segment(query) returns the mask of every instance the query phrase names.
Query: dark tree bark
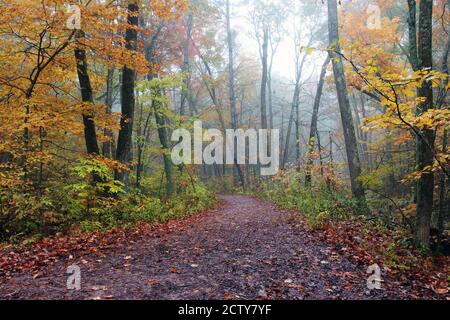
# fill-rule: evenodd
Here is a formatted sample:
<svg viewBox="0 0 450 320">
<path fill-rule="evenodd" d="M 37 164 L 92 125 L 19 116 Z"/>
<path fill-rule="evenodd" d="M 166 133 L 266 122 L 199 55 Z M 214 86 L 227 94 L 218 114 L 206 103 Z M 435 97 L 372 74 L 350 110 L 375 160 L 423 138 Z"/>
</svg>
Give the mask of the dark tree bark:
<svg viewBox="0 0 450 320">
<path fill-rule="evenodd" d="M 368 164 L 367 155 L 367 134 L 362 129 L 363 122 L 362 119 L 366 117 L 365 114 L 364 97 L 360 93 L 360 100 L 361 108 L 363 115 L 361 119 L 358 100 L 354 92 L 352 95 L 352 101 L 351 105 L 352 105 L 355 123 L 354 124 L 355 126 L 356 136 L 358 140 L 358 144 L 361 163 L 363 167 Z M 392 180 L 390 181 L 393 183 L 396 181 Z"/>
<path fill-rule="evenodd" d="M 122 114 L 116 154 L 116 159 L 122 163 L 129 165 L 132 160 L 132 137 L 135 102 L 135 83 L 136 71 L 128 66 L 124 66 L 122 74 L 121 100 Z M 138 13 L 139 8 L 137 2 L 129 0 L 128 9 L 129 13 L 127 19 L 129 25 L 137 27 L 139 22 Z M 137 50 L 137 30 L 133 28 L 128 28 L 125 35 L 126 47 L 128 50 L 135 51 Z M 129 172 L 116 170 L 115 174 L 115 178 L 127 185 L 129 184 Z"/>
<path fill-rule="evenodd" d="M 313 164 L 313 156 L 312 158 L 315 143 L 314 139 L 317 131 L 318 117 L 322 93 L 325 81 L 325 77 L 328 64 L 330 63 L 330 59 L 329 54 L 324 63 L 323 63 L 317 88 L 315 97 L 311 122 L 308 146 L 308 155 L 306 169 L 305 182 L 306 186 L 310 186 L 312 178 L 311 173 L 312 168 Z"/>
<path fill-rule="evenodd" d="M 361 173 L 361 167 L 352 116 L 348 95 L 342 59 L 341 55 L 339 54 L 341 50 L 339 42 L 338 17 L 336 0 L 328 0 L 328 21 L 329 33 L 330 55 L 333 64 L 333 68 L 337 92 L 342 124 L 344 132 L 344 136 L 346 148 L 347 158 L 350 176 L 352 192 L 354 197 L 361 203 L 365 203 L 365 192 L 362 184 L 358 178 Z"/>
<path fill-rule="evenodd" d="M 230 103 L 231 121 L 232 129 L 236 129 L 238 124 L 237 120 L 236 97 L 234 83 L 234 52 L 233 37 L 231 27 L 231 22 L 230 1 L 228 0 L 226 2 L 226 13 L 227 35 L 228 48 L 229 62 L 229 89 Z M 234 167 L 239 179 L 242 188 L 245 189 L 245 179 L 244 175 L 240 166 L 237 162 L 236 149 L 234 155 Z"/>
<path fill-rule="evenodd" d="M 418 47 L 417 46 L 417 25 L 416 16 L 417 12 L 416 7 L 416 0 L 408 0 L 408 17 L 407 21 L 408 25 L 409 50 L 408 59 L 412 67 L 415 71 L 419 69 Z"/>
<path fill-rule="evenodd" d="M 450 51 L 450 27 L 447 33 L 448 33 L 447 40 L 443 49 L 443 52 L 440 63 L 441 68 L 441 72 L 448 75 L 449 74 L 448 63 L 448 58 Z M 437 99 L 435 108 L 440 109 L 446 101 L 448 95 L 448 91 L 445 89 L 449 83 L 449 79 L 447 78 L 443 83 Z M 450 11 L 450 0 L 447 0 L 447 10 Z"/>
<path fill-rule="evenodd" d="M 438 231 L 437 248 L 439 253 L 442 253 L 442 238 L 444 231 L 445 225 L 447 220 L 450 215 L 450 203 L 448 194 L 450 187 L 450 180 L 442 170 L 440 174 L 439 201 L 438 224 Z M 449 31 L 447 41 L 445 45 L 441 61 L 441 71 L 446 74 L 449 75 L 448 64 L 448 57 L 450 50 L 450 33 Z M 448 144 L 448 127 L 444 128 L 442 143 L 442 150 L 446 152 Z M 440 98 L 438 100 L 436 108 L 440 108 L 446 100 L 447 95 L 447 91 L 444 89 L 442 89 Z M 447 10 L 450 11 L 450 0 L 447 0 Z M 445 88 L 448 84 L 448 79 L 444 81 L 443 88 Z"/>
<path fill-rule="evenodd" d="M 433 205 L 434 175 L 431 171 L 423 174 L 417 182 L 416 237 L 417 242 L 425 247 L 429 247 L 429 242 L 431 219 Z M 418 59 L 420 69 L 432 69 L 432 28 L 433 0 L 420 0 L 419 32 Z M 434 152 L 435 134 L 433 130 L 421 130 L 416 140 L 416 153 L 418 170 L 422 170 L 426 167 L 432 165 L 434 160 Z M 430 83 L 425 81 L 418 91 L 418 96 L 426 98 L 426 101 L 418 106 L 416 113 L 420 115 L 428 110 L 433 108 L 433 90 Z"/>
<path fill-rule="evenodd" d="M 85 50 L 78 46 L 75 50 L 75 56 L 77 64 L 77 71 L 80 87 L 82 99 L 83 102 L 93 104 L 94 102 L 93 94 L 90 79 L 88 72 L 88 67 Z M 85 141 L 87 152 L 90 154 L 94 154 L 99 155 L 100 153 L 99 146 L 97 140 L 95 124 L 92 113 L 83 112 L 82 118 L 83 116 L 84 131 Z M 80 30 L 78 37 L 82 37 L 84 36 Z"/>
<path fill-rule="evenodd" d="M 442 252 L 442 240 L 445 229 L 445 224 L 448 217 L 448 213 L 450 210 L 450 205 L 447 199 L 447 185 L 446 181 L 447 177 L 446 177 L 445 173 L 441 172 L 440 176 L 439 191 L 439 196 L 438 221 L 438 227 L 437 248 L 437 252 Z M 448 138 L 448 132 L 445 128 L 442 140 L 442 146 L 443 150 L 447 150 Z"/>
</svg>

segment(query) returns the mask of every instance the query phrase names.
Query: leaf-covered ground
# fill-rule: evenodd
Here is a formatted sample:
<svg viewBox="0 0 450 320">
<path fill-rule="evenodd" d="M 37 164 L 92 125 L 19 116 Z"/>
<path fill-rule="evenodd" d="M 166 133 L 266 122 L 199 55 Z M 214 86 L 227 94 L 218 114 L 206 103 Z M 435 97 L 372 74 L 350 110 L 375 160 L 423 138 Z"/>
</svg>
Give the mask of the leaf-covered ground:
<svg viewBox="0 0 450 320">
<path fill-rule="evenodd" d="M 295 213 L 249 196 L 220 196 L 221 202 L 216 209 L 179 221 L 173 221 L 160 226 L 141 225 L 133 229 L 119 230 L 104 234 L 92 234 L 77 238 L 64 237 L 39 243 L 31 248 L 22 250 L 4 249 L 0 254 L 0 298 L 5 299 L 380 299 L 443 298 L 434 292 L 406 281 L 396 282 L 389 277 L 385 277 L 381 290 L 368 291 L 366 283 L 368 263 L 351 258 L 351 253 L 325 240 L 321 240 L 317 233 L 309 231 L 299 219 L 294 218 Z M 81 269 L 81 291 L 70 291 L 66 289 L 66 267 L 76 263 Z"/>
</svg>

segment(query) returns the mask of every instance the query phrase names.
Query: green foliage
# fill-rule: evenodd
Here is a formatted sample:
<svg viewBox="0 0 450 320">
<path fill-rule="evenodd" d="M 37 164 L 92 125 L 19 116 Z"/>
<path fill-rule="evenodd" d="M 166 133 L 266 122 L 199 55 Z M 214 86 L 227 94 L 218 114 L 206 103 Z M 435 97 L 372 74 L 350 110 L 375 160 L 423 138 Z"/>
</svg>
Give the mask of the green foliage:
<svg viewBox="0 0 450 320">
<path fill-rule="evenodd" d="M 360 210 L 357 201 L 341 188 L 337 187 L 331 188 L 323 181 L 319 182 L 313 189 L 306 188 L 301 182 L 300 174 L 296 173 L 282 173 L 271 181 L 265 182 L 262 186 L 263 191 L 262 196 L 269 199 L 282 206 L 287 208 L 299 210 L 306 218 L 311 227 L 316 228 L 322 227 L 324 223 L 334 218 L 343 218 L 352 215 L 359 214 Z"/>
<path fill-rule="evenodd" d="M 0 192 L 0 240 L 11 242 L 21 241 L 25 238 L 48 236 L 59 232 L 70 234 L 76 234 L 82 232 L 101 231 L 120 226 L 131 225 L 140 222 L 161 223 L 171 219 L 181 218 L 206 209 L 215 203 L 215 197 L 207 188 L 193 178 L 189 179 L 187 174 L 182 175 L 178 182 L 181 187 L 173 198 L 167 199 L 163 197 L 165 184 L 160 185 L 161 175 L 157 174 L 146 178 L 144 187 L 139 190 L 130 189 L 126 194 L 121 183 L 113 179 L 112 170 L 98 159 L 79 160 L 79 163 L 69 170 L 69 176 L 58 184 L 54 183 L 42 191 L 40 196 L 15 191 L 10 193 Z M 95 183 L 92 180 L 94 174 L 103 182 Z"/>
<path fill-rule="evenodd" d="M 370 215 L 360 215 L 361 211 L 366 209 L 360 206 L 356 200 L 351 198 L 350 191 L 336 183 L 327 183 L 318 177 L 314 179 L 316 183 L 311 189 L 303 187 L 300 174 L 291 172 L 282 172 L 271 180 L 263 183 L 258 193 L 261 197 L 269 199 L 283 207 L 297 210 L 312 229 L 316 229 L 328 234 L 332 234 L 331 240 L 343 245 L 349 246 L 353 249 L 375 256 L 387 266 L 403 271 L 409 271 L 419 262 L 419 258 L 423 257 L 424 251 L 413 251 L 411 232 L 399 223 L 394 225 L 386 222 L 384 216 L 379 214 L 380 208 L 374 205 L 380 202 L 370 201 L 376 210 Z M 364 181 L 373 186 L 377 184 L 375 176 L 365 175 Z M 388 172 L 388 170 L 381 168 L 379 172 Z M 390 216 L 394 215 L 391 209 Z"/>
<path fill-rule="evenodd" d="M 187 189 L 183 192 L 180 192 L 173 197 L 164 201 L 158 198 L 154 198 L 143 196 L 138 196 L 138 204 L 126 211 L 124 219 L 127 223 L 134 223 L 139 221 L 143 221 L 153 223 L 162 223 L 168 220 L 182 218 L 197 212 L 200 212 L 212 206 L 216 200 L 213 194 L 201 184 L 196 184 L 195 192 L 193 189 Z"/>
<path fill-rule="evenodd" d="M 109 167 L 105 164 L 98 160 L 92 159 L 82 159 L 72 170 L 80 179 L 80 183 L 68 184 L 68 191 L 76 193 L 79 199 L 88 199 L 92 196 L 94 196 L 99 193 L 114 195 L 125 193 L 123 189 L 124 185 L 120 182 L 113 179 Z M 92 183 L 90 178 L 95 175 L 103 182 Z"/>
</svg>

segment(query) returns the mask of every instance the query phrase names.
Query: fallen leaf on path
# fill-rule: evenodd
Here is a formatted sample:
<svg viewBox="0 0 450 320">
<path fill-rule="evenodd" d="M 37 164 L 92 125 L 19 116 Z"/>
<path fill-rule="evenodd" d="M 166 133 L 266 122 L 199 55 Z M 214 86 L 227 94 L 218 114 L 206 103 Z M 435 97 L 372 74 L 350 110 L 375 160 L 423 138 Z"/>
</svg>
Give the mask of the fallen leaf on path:
<svg viewBox="0 0 450 320">
<path fill-rule="evenodd" d="M 432 287 L 433 292 L 434 292 L 438 294 L 445 294 L 449 292 L 449 289 L 447 288 L 434 288 Z"/>
<path fill-rule="evenodd" d="M 103 291 L 107 290 L 107 286 L 103 285 L 98 285 L 100 286 L 93 286 L 92 285 L 91 290 L 96 291 Z"/>
</svg>

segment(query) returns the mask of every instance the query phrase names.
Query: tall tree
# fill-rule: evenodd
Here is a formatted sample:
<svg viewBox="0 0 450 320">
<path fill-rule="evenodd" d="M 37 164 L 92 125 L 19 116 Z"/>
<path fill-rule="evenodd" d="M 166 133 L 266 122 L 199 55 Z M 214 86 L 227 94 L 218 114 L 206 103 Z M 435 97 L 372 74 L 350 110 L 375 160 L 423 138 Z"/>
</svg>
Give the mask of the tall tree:
<svg viewBox="0 0 450 320">
<path fill-rule="evenodd" d="M 450 180 L 442 170 L 440 174 L 439 191 L 439 200 L 438 223 L 438 231 L 437 248 L 440 253 L 442 250 L 442 243 L 445 224 L 446 219 L 448 219 L 450 210 L 450 203 L 448 196 L 448 192 L 450 188 Z M 449 76 L 448 62 L 448 58 L 450 50 L 450 32 L 447 30 L 447 39 L 446 43 L 444 47 L 443 53 L 440 64 L 441 66 L 441 72 Z M 444 83 L 441 89 L 441 93 L 439 98 L 437 102 L 436 108 L 440 108 L 445 101 L 448 93 L 446 89 L 445 89 L 449 82 L 448 76 L 447 79 Z M 443 129 L 442 145 L 442 149 L 445 154 L 448 146 L 448 135 L 449 125 Z M 447 11 L 450 12 L 450 0 L 447 0 Z"/>
<path fill-rule="evenodd" d="M 433 205 L 434 181 L 434 176 L 433 172 L 424 172 L 417 182 L 416 236 L 416 240 L 421 244 L 427 247 L 429 244 L 430 228 Z M 433 32 L 432 28 L 433 4 L 433 0 L 421 0 L 419 8 L 418 47 L 418 67 L 422 70 L 426 69 L 430 70 L 432 67 L 432 36 Z M 418 130 L 418 136 L 416 139 L 416 156 L 418 169 L 423 170 L 427 167 L 433 165 L 434 159 L 434 152 L 435 134 L 434 130 L 426 129 Z M 419 116 L 428 110 L 433 108 L 433 90 L 430 82 L 424 81 L 418 92 L 418 96 L 426 99 L 418 105 L 416 112 Z"/>
<path fill-rule="evenodd" d="M 283 155 L 281 165 L 284 170 L 286 164 L 288 160 L 291 141 L 291 136 L 293 124 L 299 120 L 295 121 L 296 113 L 298 109 L 301 83 L 300 84 L 301 80 L 303 69 L 304 64 L 306 60 L 306 54 L 303 55 L 300 61 L 300 55 L 297 48 L 296 51 L 296 78 L 294 86 L 294 91 L 292 99 L 291 108 L 286 135 L 283 151 Z M 308 46 L 311 42 L 310 40 Z M 296 136 L 297 139 L 297 133 Z"/>
<path fill-rule="evenodd" d="M 327 67 L 330 62 L 330 56 L 328 55 L 324 63 L 323 63 L 316 92 L 313 108 L 313 110 L 309 136 L 307 162 L 306 168 L 305 183 L 307 186 L 311 185 L 311 177 L 312 179 L 311 173 L 313 162 L 313 152 L 315 143 L 314 138 L 316 137 L 316 133 L 318 129 L 317 125 L 318 123 L 318 117 L 322 93 L 325 81 L 325 78 Z"/>
<path fill-rule="evenodd" d="M 339 29 L 338 19 L 337 0 L 328 0 L 328 20 L 330 55 L 332 61 L 339 106 L 341 117 L 342 125 L 344 132 L 344 137 L 352 191 L 355 198 L 361 203 L 365 203 L 365 192 L 361 181 L 358 179 L 361 174 L 361 166 L 359 157 L 356 137 L 346 83 L 339 39 Z"/>
<path fill-rule="evenodd" d="M 417 7 L 416 0 L 408 0 L 408 17 L 407 21 L 408 25 L 408 30 L 409 48 L 408 59 L 412 67 L 415 71 L 420 68 L 419 63 L 418 53 L 417 38 Z"/>
<path fill-rule="evenodd" d="M 75 56 L 77 64 L 77 71 L 80 87 L 82 99 L 83 102 L 88 103 L 92 105 L 94 102 L 93 93 L 90 78 L 88 72 L 88 66 L 86 56 L 86 52 L 81 46 L 77 46 L 75 50 Z M 99 146 L 97 140 L 95 124 L 92 111 L 88 112 L 84 111 L 82 117 L 83 117 L 84 131 L 85 140 L 87 152 L 90 154 L 94 154 L 99 155 L 100 153 Z M 78 31 L 77 39 L 83 38 L 83 31 Z"/>
<path fill-rule="evenodd" d="M 132 159 L 132 141 L 133 123 L 135 103 L 135 84 L 136 72 L 130 65 L 124 65 L 122 73 L 121 102 L 122 115 L 120 123 L 120 130 L 117 144 L 116 159 L 122 163 L 129 165 Z M 137 50 L 137 44 L 138 40 L 137 35 L 137 28 L 139 21 L 138 12 L 139 14 L 139 8 L 137 2 L 134 0 L 129 0 L 127 21 L 129 26 L 126 31 L 125 37 L 126 47 L 128 50 L 135 51 Z M 129 177 L 128 172 L 116 170 L 115 175 L 115 179 L 127 184 L 129 183 Z"/>
<path fill-rule="evenodd" d="M 267 93 L 268 73 L 268 57 L 269 35 L 269 30 L 268 26 L 264 24 L 263 27 L 262 51 L 261 57 L 262 69 L 261 84 L 260 95 L 261 129 L 268 129 L 267 112 L 267 98 L 266 91 Z"/>
<path fill-rule="evenodd" d="M 163 107 L 164 107 L 159 98 L 163 93 L 161 88 L 155 88 L 153 94 L 155 98 L 152 101 L 152 106 L 157 126 L 159 139 L 163 153 L 164 170 L 166 177 L 166 192 L 169 197 L 175 192 L 175 187 L 173 177 L 173 165 L 170 154 L 170 149 L 169 136 L 167 126 L 167 120 L 164 111 Z"/>
<path fill-rule="evenodd" d="M 189 108 L 189 115 L 193 116 L 192 96 L 191 87 L 191 78 L 190 55 L 190 50 L 192 34 L 193 24 L 193 20 L 192 3 L 190 3 L 188 15 L 185 30 L 186 28 L 186 35 L 185 40 L 183 44 L 183 60 L 182 71 L 184 74 L 184 89 L 183 87 L 181 98 L 180 115 L 186 115 L 186 104 Z"/>
<path fill-rule="evenodd" d="M 229 92 L 230 104 L 231 120 L 231 124 L 233 129 L 237 129 L 238 121 L 237 115 L 235 86 L 234 81 L 235 77 L 234 70 L 234 51 L 233 36 L 231 26 L 231 18 L 230 1 L 228 0 L 226 2 L 226 15 L 227 37 L 228 51 L 229 61 L 228 65 L 229 77 Z M 237 162 L 236 152 L 234 152 L 235 157 L 234 160 L 234 167 L 240 181 L 242 188 L 245 188 L 245 178 L 241 168 Z"/>
<path fill-rule="evenodd" d="M 113 86 L 114 84 L 114 73 L 115 69 L 112 67 L 108 69 L 106 83 L 105 102 L 107 115 L 112 113 L 113 98 L 114 90 Z M 112 130 L 105 129 L 104 133 L 108 140 L 103 143 L 102 153 L 104 157 L 112 158 L 114 153 L 114 147 L 113 140 L 114 136 Z"/>
<path fill-rule="evenodd" d="M 171 196 L 175 192 L 174 175 L 174 168 L 170 154 L 170 140 L 169 138 L 167 113 L 165 109 L 167 108 L 165 100 L 163 96 L 164 93 L 160 83 L 150 85 L 151 93 L 151 107 L 154 115 L 157 128 L 160 145 L 163 152 L 164 173 L 166 180 L 166 192 L 167 196 Z M 153 67 L 161 64 L 158 58 L 159 55 L 157 51 L 160 36 L 164 23 L 159 22 L 147 43 L 145 56 L 149 64 Z M 159 78 L 158 73 L 151 69 L 146 79 L 151 82 L 152 81 Z M 151 115 L 149 113 L 147 120 L 148 121 Z M 146 136 L 147 132 L 143 135 Z"/>
<path fill-rule="evenodd" d="M 270 57 L 270 62 L 268 68 L 267 84 L 268 96 L 268 102 L 269 122 L 269 126 L 272 130 L 274 127 L 274 121 L 273 100 L 274 96 L 273 98 L 274 93 L 273 88 L 272 73 L 274 61 L 274 58 L 277 52 L 280 41 L 280 38 L 277 37 L 275 40 L 274 37 L 270 37 L 270 46 L 271 50 Z"/>
</svg>

